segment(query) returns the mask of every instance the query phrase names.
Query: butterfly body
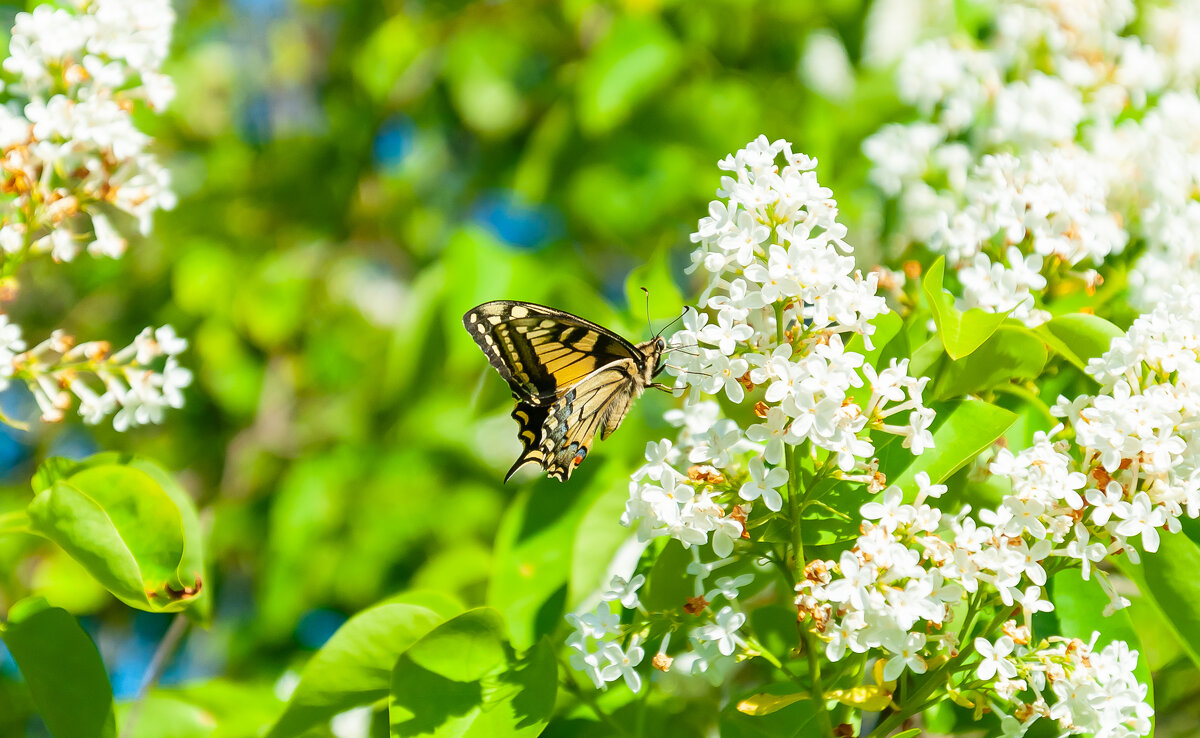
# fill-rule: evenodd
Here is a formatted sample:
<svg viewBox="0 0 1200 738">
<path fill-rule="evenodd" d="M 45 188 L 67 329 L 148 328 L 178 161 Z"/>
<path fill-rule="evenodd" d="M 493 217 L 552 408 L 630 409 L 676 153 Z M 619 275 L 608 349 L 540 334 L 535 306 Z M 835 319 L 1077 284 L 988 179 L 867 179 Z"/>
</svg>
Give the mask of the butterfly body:
<svg viewBox="0 0 1200 738">
<path fill-rule="evenodd" d="M 662 358 L 667 343 L 660 336 L 635 345 L 605 328 L 567 312 L 532 303 L 513 301 L 493 301 L 477 306 L 463 315 L 464 326 L 495 368 L 508 383 L 517 402 L 511 416 L 518 422 L 523 451 L 505 477 L 506 481 L 523 465 L 536 462 L 552 477 L 564 482 L 587 456 L 597 431 L 603 440 L 618 428 L 634 401 L 647 387 L 668 388 L 654 383 L 654 377 L 663 369 Z"/>
</svg>

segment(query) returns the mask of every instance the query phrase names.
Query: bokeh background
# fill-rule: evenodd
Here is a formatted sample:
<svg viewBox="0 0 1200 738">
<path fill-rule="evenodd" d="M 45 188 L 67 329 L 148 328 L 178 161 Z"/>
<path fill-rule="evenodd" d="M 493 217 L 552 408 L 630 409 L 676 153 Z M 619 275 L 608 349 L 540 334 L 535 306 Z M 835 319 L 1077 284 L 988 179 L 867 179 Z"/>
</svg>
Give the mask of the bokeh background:
<svg viewBox="0 0 1200 738">
<path fill-rule="evenodd" d="M 279 714 L 282 685 L 350 614 L 406 588 L 433 589 L 508 612 L 534 610 L 550 629 L 575 595 L 564 584 L 572 553 L 550 544 L 590 519 L 599 538 L 572 544 L 606 557 L 624 533 L 617 525 L 628 475 L 647 440 L 662 436 L 669 398 L 649 396 L 567 485 L 526 474 L 500 484 L 517 448 L 507 389 L 459 325 L 463 311 L 486 299 L 513 298 L 554 304 L 643 340 L 648 330 L 639 286 L 650 287 L 656 328 L 692 296 L 685 275 L 690 235 L 720 181 L 716 161 L 763 133 L 820 159 L 819 178 L 834 191 L 863 267 L 875 262 L 889 213 L 866 181 L 861 141 L 881 125 L 908 116 L 893 92 L 893 63 L 921 35 L 972 10 L 968 3 L 846 0 L 782 3 L 769 0 L 484 2 L 238 0 L 181 3 L 169 64 L 179 95 L 166 115 L 139 120 L 172 170 L 180 203 L 119 261 L 82 258 L 66 266 L 30 265 L 15 316 L 33 336 L 60 325 L 80 337 L 127 341 L 147 324 L 169 323 L 192 342 L 185 360 L 197 375 L 186 405 L 162 426 L 122 434 L 71 424 L 24 433 L 0 428 L 0 512 L 26 504 L 30 471 L 48 454 L 80 456 L 102 449 L 134 450 L 161 459 L 195 493 L 210 531 L 215 625 L 189 634 L 161 680 L 221 715 L 228 735 L 251 734 Z M 118 698 L 131 698 L 170 619 L 121 606 L 59 550 L 30 538 L 0 538 L 0 603 L 6 606 L 34 589 L 77 614 L 100 646 Z M 0 651 L 0 736 L 42 735 L 11 660 Z M 21 415 L 25 397 L 13 391 L 0 398 L 9 415 Z M 1155 668 L 1172 669 L 1179 653 L 1166 650 Z M 4 30 L 21 5 L 0 10 Z M 1159 711 L 1171 693 L 1159 686 Z"/>
</svg>

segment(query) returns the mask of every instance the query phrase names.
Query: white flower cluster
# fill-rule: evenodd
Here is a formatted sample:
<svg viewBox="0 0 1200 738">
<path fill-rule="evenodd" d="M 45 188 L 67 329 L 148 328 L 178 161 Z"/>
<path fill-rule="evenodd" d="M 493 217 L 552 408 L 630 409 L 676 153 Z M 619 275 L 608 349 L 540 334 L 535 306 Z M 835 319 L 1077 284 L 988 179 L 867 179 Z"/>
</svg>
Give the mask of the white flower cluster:
<svg viewBox="0 0 1200 738">
<path fill-rule="evenodd" d="M 1033 613 L 1054 610 L 1044 595 L 1047 559 L 1059 555 L 1096 561 L 1108 552 L 1102 544 L 1090 544 L 1085 524 L 1075 523 L 1070 511 L 1084 504 L 1079 492 L 1086 482 L 1083 474 L 1069 470 L 1070 459 L 1057 452 L 1042 436 L 1027 458 L 1009 458 L 993 465 L 993 472 L 1014 475 L 1014 490 L 998 508 L 979 512 L 978 521 L 965 510 L 951 518 L 924 502 L 931 496 L 939 496 L 947 489 L 918 474 L 919 491 L 913 503 L 904 505 L 901 489 L 891 486 L 880 501 L 862 506 L 863 533 L 838 561 L 811 561 L 797 590 L 797 605 L 826 643 L 825 654 L 832 661 L 839 661 L 848 653 L 882 652 L 884 680 L 896 680 L 905 670 L 925 674 L 931 662 L 966 655 L 974 659 L 975 675 L 986 684 L 971 690 L 994 702 L 1002 702 L 1009 735 L 1020 735 L 1038 717 L 1056 718 L 1066 734 L 1090 733 L 1106 736 L 1137 736 L 1149 733 L 1151 708 L 1145 703 L 1146 689 L 1132 675 L 1138 656 L 1123 643 L 1113 643 L 1092 662 L 1078 642 L 1064 650 L 1044 643 L 1030 648 L 1030 623 Z M 1005 635 L 992 642 L 977 636 L 966 651 L 960 641 L 968 636 L 976 610 L 986 603 L 1002 604 L 1002 617 L 1015 606 L 1024 613 L 1024 625 L 1009 620 L 1003 627 Z M 969 604 L 965 623 L 953 606 L 965 599 Z"/>
<path fill-rule="evenodd" d="M 718 556 L 727 557 L 744 530 L 745 510 L 725 508 L 723 501 L 735 496 L 779 512 L 790 472 L 784 463 L 787 448 L 803 447 L 812 455 L 825 450 L 842 472 L 869 471 L 874 449 L 868 434 L 877 430 L 903 436 L 903 445 L 918 454 L 932 445 L 933 412 L 921 402 L 927 379 L 908 376 L 906 359 L 878 371 L 859 352 L 848 350 L 842 336 L 858 334 L 870 348 L 871 320 L 889 309 L 876 292 L 877 275 L 856 272 L 831 193 L 816 180 L 814 159 L 793 152 L 789 143 L 759 138 L 718 164 L 725 172 L 718 195 L 693 237 L 693 268 L 709 273 L 700 306 L 716 313 L 715 323 L 706 312 L 689 313 L 671 342 L 671 371 L 677 375 L 677 387 L 689 390 L 689 404 L 670 419 L 684 427 L 676 445 L 667 440 L 647 447 L 647 463 L 633 475 L 623 524 L 637 527 L 642 540 L 666 534 L 690 546 L 711 542 Z M 743 428 L 732 419 L 720 417 L 719 405 L 700 396 L 721 394 L 738 404 L 759 386 L 766 387 L 754 409 L 763 422 Z M 691 465 L 686 474 L 675 467 Z"/>
<path fill-rule="evenodd" d="M 992 36 L 981 42 L 965 37 L 933 39 L 909 50 L 898 68 L 898 90 L 922 118 L 914 123 L 887 125 L 863 144 L 873 166 L 871 177 L 886 195 L 897 198 L 901 217 L 898 247 L 917 242 L 946 255 L 962 281 L 964 306 L 1007 312 L 1033 326 L 1048 319 L 1034 299 L 1051 282 L 1069 278 L 1093 289 L 1099 278 L 1092 270 L 1133 242 L 1149 253 L 1131 280 L 1136 291 L 1163 284 L 1200 284 L 1194 265 L 1200 260 L 1200 240 L 1194 235 L 1200 216 L 1193 194 L 1200 183 L 1200 140 L 1194 133 L 1200 106 L 1196 95 L 1194 49 L 1200 35 L 1179 35 L 1200 30 L 1200 24 L 1169 26 L 1176 13 L 1200 20 L 1200 4 L 1190 2 L 1188 11 L 1154 10 L 1147 39 L 1125 34 L 1137 12 L 1129 0 L 1087 0 L 1069 3 L 1027 0 L 996 5 Z"/>
<path fill-rule="evenodd" d="M 1034 613 L 1054 609 L 1043 593 L 1048 571 L 1061 569 L 1065 560 L 1077 561 L 1084 579 L 1096 576 L 1111 600 L 1105 614 L 1128 604 L 1095 567 L 1102 559 L 1124 553 L 1137 562 L 1138 550 L 1157 551 L 1161 529 L 1178 533 L 1181 516 L 1200 517 L 1200 295 L 1176 289 L 1151 312 L 1139 317 L 1102 357 L 1089 361 L 1088 372 L 1101 383 L 1100 395 L 1058 400 L 1054 413 L 1067 419 L 1075 433 L 1074 441 L 1051 441 L 1060 428 L 1036 435 L 1032 447 L 1015 454 L 1002 448 L 988 467 L 992 474 L 1009 480 L 1012 488 L 997 507 L 948 516 L 924 503 L 928 495 L 939 496 L 945 488 L 919 477 L 917 499 L 905 505 L 900 488 L 888 488 L 881 501 L 862 506 L 863 528 L 854 546 L 835 561 L 812 561 L 797 589 L 797 605 L 825 641 L 828 659 L 879 649 L 886 654 L 885 678 L 893 679 L 906 669 L 922 674 L 935 656 L 953 657 L 967 633 L 953 621 L 951 605 L 965 598 L 972 608 L 990 604 L 1021 608 L 1027 629 Z M 1017 648 L 1029 642 L 1027 630 L 992 644 L 975 642 L 981 660 L 978 674 L 1002 701 L 1031 689 L 1037 694 L 1010 715 L 1054 717 L 1067 732 L 1117 736 L 1142 735 L 1150 730 L 1144 690 L 1131 676 L 1136 659 L 1123 644 L 1113 644 L 1099 657 L 1110 662 L 1064 662 L 1045 651 Z M 1051 671 L 1051 663 L 1074 663 L 1065 676 Z M 1046 678 L 1057 701 L 1047 710 Z"/>
<path fill-rule="evenodd" d="M 645 576 L 638 574 L 628 580 L 615 576 L 594 610 L 566 616 L 573 629 L 567 639 L 572 667 L 586 674 L 598 690 L 621 678 L 634 693 L 641 688 L 641 677 L 634 669 L 645 657 L 643 644 L 651 620 L 656 617 L 672 620 L 676 613 L 650 613 L 640 602 L 637 592 L 645 582 Z M 732 563 L 732 558 L 702 563 L 697 549 L 693 549 L 693 560 L 686 572 L 692 576 L 696 594 L 685 607 L 692 621 L 687 637 L 690 649 L 674 658 L 667 655 L 673 631 L 666 632 L 651 663 L 659 671 L 702 676 L 715 686 L 721 684 L 738 660 L 737 653 L 748 645 L 739 631 L 748 619 L 739 602 L 740 591 L 755 580 L 752 574 L 717 577 L 712 589 L 705 591 L 706 582 L 715 570 Z M 635 611 L 634 622 L 629 625 L 621 625 L 622 615 L 612 607 L 617 604 L 625 610 Z M 718 609 L 709 606 L 717 602 L 719 597 L 726 602 Z"/>
<path fill-rule="evenodd" d="M 174 91 L 171 80 L 159 71 L 168 51 L 174 14 L 168 0 L 85 0 L 60 6 L 40 5 L 31 12 L 17 14 L 3 67 L 5 104 L 0 107 L 0 275 L 5 299 L 10 299 L 17 288 L 14 271 L 29 256 L 47 252 L 55 261 L 71 261 L 84 247 L 93 256 L 121 257 L 128 243 L 120 231 L 126 221 L 134 221 L 143 233 L 148 233 L 154 211 L 175 205 L 167 172 L 146 150 L 151 140 L 133 125 L 132 110 L 138 100 L 157 110 L 169 103 Z M 179 365 L 177 357 L 188 345 L 170 326 L 145 330 L 128 346 L 113 353 L 105 341 L 79 342 L 61 330 L 27 350 L 21 329 L 0 310 L 0 391 L 16 379 L 29 386 L 44 422 L 59 422 L 75 404 L 84 422 L 93 425 L 110 416 L 117 431 L 162 420 L 164 408 L 183 406 L 182 390 L 192 382 L 192 373 Z"/>
<path fill-rule="evenodd" d="M 1136 562 L 1137 551 L 1128 541 L 1139 536 L 1145 551 L 1157 551 L 1160 526 L 1172 533 L 1180 531 L 1180 516 L 1200 517 L 1200 324 L 1200 295 L 1176 288 L 1154 310 L 1139 317 L 1124 336 L 1115 338 L 1108 352 L 1089 362 L 1088 372 L 1102 384 L 1102 394 L 1069 400 L 1061 397 L 1052 411 L 1069 421 L 1082 456 L 1082 467 L 1098 485 L 1087 492 L 1088 521 L 1110 537 L 1109 551 L 1126 550 Z"/>
<path fill-rule="evenodd" d="M 745 615 L 736 607 L 736 590 L 753 580 L 752 575 L 717 580 L 717 588 L 706 594 L 703 583 L 712 571 L 731 562 L 737 540 L 746 537 L 747 515 L 760 503 L 766 515 L 782 510 L 790 460 L 795 453 L 846 478 L 874 481 L 872 431 L 896 434 L 915 455 L 932 446 L 933 412 L 921 402 L 927 379 L 910 377 L 906 359 L 878 370 L 844 342 L 859 336 L 868 349 L 874 327 L 869 321 L 889 310 L 876 291 L 877 273 L 865 277 L 856 271 L 831 192 L 817 182 L 814 160 L 792 151 L 790 144 L 761 137 L 719 163 L 726 172 L 716 199 L 694 235 L 693 269 L 708 273 L 700 307 L 716 314 L 690 313 L 671 341 L 671 360 L 678 387 L 690 395 L 683 409 L 668 412 L 667 419 L 681 429 L 677 440 L 647 444 L 646 463 L 633 474 L 622 524 L 636 528 L 639 539 L 673 537 L 692 550 L 698 612 L 719 595 L 730 602 L 687 636 L 692 648 L 679 656 L 688 671 L 718 682 L 733 664 Z M 618 677 L 615 646 L 587 622 L 607 618 L 603 611 L 576 617 L 575 664 L 599 681 Z M 761 422 L 744 426 L 723 416 L 719 403 L 703 396 L 722 394 L 731 402 L 751 404 Z M 711 542 L 717 561 L 703 563 L 698 548 Z M 609 645 L 597 646 L 587 638 L 599 638 Z"/>
<path fill-rule="evenodd" d="M 146 150 L 150 139 L 135 127 L 130 113 L 136 100 L 143 100 L 153 109 L 162 109 L 174 95 L 171 80 L 159 71 L 166 54 L 175 15 L 167 0 L 87 0 L 73 9 L 44 5 L 17 15 L 3 69 L 8 73 L 7 104 L 0 108 L 0 174 L 0 250 L 7 261 L 18 261 L 31 254 L 48 253 L 57 261 L 70 261 L 85 247 L 91 255 L 117 257 L 125 250 L 126 240 L 121 234 L 123 220 L 133 219 L 143 234 L 149 231 L 154 210 L 175 206 L 167 171 Z"/>
<path fill-rule="evenodd" d="M 177 356 L 187 348 L 187 341 L 177 336 L 170 325 L 155 329 L 147 328 L 127 346 L 113 353 L 106 342 L 95 341 L 77 344 L 64 332 L 56 331 L 47 339 L 27 351 L 16 353 L 24 344 L 19 339 L 3 341 L 10 335 L 0 335 L 0 360 L 9 357 L 0 374 L 23 379 L 31 390 L 45 422 L 63 421 L 65 411 L 78 402 L 78 414 L 86 424 L 96 424 L 111 415 L 114 428 L 119 431 L 138 426 L 161 422 L 166 408 L 181 408 L 184 403 L 182 391 L 192 382 L 192 372 L 178 364 Z M 17 327 L 5 324 L 4 330 Z"/>
</svg>

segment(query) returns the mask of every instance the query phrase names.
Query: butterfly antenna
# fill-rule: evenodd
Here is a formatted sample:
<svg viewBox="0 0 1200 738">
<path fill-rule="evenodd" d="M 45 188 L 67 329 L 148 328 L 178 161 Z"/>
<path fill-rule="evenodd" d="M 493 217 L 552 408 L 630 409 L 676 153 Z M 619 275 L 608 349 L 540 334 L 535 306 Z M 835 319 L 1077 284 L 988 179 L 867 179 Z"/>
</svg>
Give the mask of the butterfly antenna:
<svg viewBox="0 0 1200 738">
<path fill-rule="evenodd" d="M 665 326 L 655 335 L 656 338 L 661 335 L 664 331 L 672 325 L 677 322 L 684 317 L 691 308 L 691 307 L 685 305 L 680 315 Z"/>
<path fill-rule="evenodd" d="M 648 328 L 651 334 L 654 334 L 653 327 L 650 319 L 649 310 L 650 295 L 648 289 L 643 286 L 639 288 L 645 293 L 645 311 L 647 320 Z M 654 337 L 658 337 L 656 333 Z"/>
</svg>

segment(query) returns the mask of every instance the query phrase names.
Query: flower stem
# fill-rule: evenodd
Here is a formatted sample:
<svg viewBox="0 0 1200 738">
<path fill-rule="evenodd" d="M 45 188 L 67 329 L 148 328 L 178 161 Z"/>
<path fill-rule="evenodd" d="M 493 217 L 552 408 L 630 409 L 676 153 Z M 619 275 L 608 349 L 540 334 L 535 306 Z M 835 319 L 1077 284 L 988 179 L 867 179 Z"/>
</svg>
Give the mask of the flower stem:
<svg viewBox="0 0 1200 738">
<path fill-rule="evenodd" d="M 124 738 L 135 734 L 134 728 L 138 720 L 142 704 L 149 691 L 159 680 L 169 660 L 185 634 L 190 623 L 184 613 L 180 613 L 175 616 L 155 651 L 124 722 L 120 735 Z"/>
</svg>

